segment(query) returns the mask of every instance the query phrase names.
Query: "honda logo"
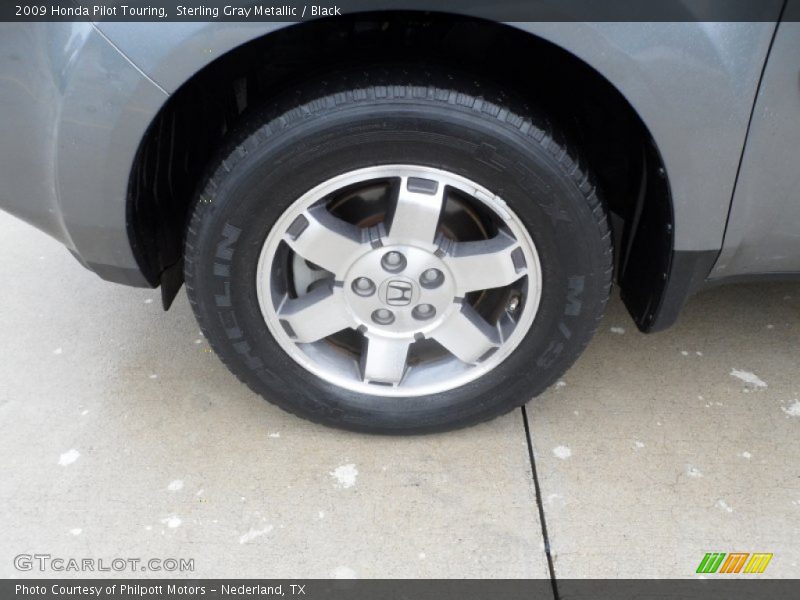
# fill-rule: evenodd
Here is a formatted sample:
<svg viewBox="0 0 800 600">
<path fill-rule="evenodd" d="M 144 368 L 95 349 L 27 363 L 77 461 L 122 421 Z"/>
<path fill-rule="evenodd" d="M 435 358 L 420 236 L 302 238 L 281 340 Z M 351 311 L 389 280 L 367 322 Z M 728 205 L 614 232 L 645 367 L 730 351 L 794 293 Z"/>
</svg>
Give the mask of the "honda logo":
<svg viewBox="0 0 800 600">
<path fill-rule="evenodd" d="M 393 306 L 407 306 L 412 302 L 413 296 L 413 286 L 410 282 L 399 280 L 393 280 L 388 283 L 386 290 L 386 304 Z"/>
</svg>

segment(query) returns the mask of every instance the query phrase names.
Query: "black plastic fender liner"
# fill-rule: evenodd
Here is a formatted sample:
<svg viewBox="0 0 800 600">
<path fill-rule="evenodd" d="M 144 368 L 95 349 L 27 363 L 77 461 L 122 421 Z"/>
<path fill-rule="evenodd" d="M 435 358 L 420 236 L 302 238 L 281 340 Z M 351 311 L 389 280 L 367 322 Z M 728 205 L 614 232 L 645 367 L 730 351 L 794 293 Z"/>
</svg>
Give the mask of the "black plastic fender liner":
<svg viewBox="0 0 800 600">
<path fill-rule="evenodd" d="M 705 251 L 676 251 L 672 253 L 669 275 L 656 304 L 648 307 L 649 311 L 645 313 L 646 322 L 642 323 L 637 319 L 637 326 L 646 333 L 654 333 L 665 329 L 673 325 L 677 320 L 682 309 L 691 296 L 707 286 L 707 277 L 716 261 L 719 254 L 719 250 L 709 250 Z"/>
<path fill-rule="evenodd" d="M 661 331 L 673 325 L 689 297 L 705 285 L 707 277 L 718 257 L 719 249 L 692 251 L 674 250 L 674 215 L 668 179 L 654 146 L 650 144 L 644 150 L 643 171 L 640 191 L 633 214 L 629 216 L 623 237 L 617 280 L 621 290 L 621 297 L 639 329 L 646 333 Z"/>
<path fill-rule="evenodd" d="M 183 258 L 180 261 L 164 270 L 161 275 L 161 284 L 162 306 L 165 311 L 168 311 L 184 283 L 183 273 L 184 263 Z"/>
</svg>

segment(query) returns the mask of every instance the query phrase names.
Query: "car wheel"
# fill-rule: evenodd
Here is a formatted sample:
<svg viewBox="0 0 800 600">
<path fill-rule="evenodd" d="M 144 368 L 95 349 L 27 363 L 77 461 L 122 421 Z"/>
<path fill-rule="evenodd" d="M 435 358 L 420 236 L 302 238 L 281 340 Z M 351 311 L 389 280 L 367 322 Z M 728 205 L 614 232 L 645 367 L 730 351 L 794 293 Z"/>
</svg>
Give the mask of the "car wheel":
<svg viewBox="0 0 800 600">
<path fill-rule="evenodd" d="M 610 293 L 612 267 L 611 238 L 605 211 L 583 163 L 546 120 L 521 103 L 473 80 L 396 70 L 347 75 L 309 85 L 250 116 L 211 167 L 192 214 L 185 245 L 185 276 L 190 301 L 207 339 L 228 367 L 257 393 L 286 410 L 316 422 L 354 430 L 385 433 L 425 433 L 471 425 L 503 414 L 543 391 L 571 365 L 595 331 Z"/>
</svg>

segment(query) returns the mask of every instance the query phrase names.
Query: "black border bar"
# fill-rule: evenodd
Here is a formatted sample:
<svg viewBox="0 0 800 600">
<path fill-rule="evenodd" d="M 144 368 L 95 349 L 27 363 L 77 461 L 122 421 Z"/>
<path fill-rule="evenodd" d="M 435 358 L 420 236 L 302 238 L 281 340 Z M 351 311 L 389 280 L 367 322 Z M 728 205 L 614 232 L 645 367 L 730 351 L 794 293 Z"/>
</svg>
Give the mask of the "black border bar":
<svg viewBox="0 0 800 600">
<path fill-rule="evenodd" d="M 167 579 L 17 579 L 0 581 L 0 597 L 4 600 L 199 600 L 291 598 L 297 600 L 532 600 L 553 598 L 550 580 L 325 580 Z M 710 579 L 648 580 L 559 580 L 560 597 L 564 599 L 619 600 L 667 599 L 698 600 L 739 600 L 756 598 L 766 600 L 794 600 L 800 596 L 800 580 L 763 580 L 755 576 L 714 576 Z"/>
<path fill-rule="evenodd" d="M 352 15 L 356 13 L 390 10 L 435 12 L 500 21 L 581 22 L 772 22 L 777 20 L 785 3 L 787 8 L 784 20 L 800 20 L 800 0 L 315 0 L 23 0 L 0 0 L 0 22 L 71 21 L 158 22 L 298 22 L 318 18 Z"/>
</svg>

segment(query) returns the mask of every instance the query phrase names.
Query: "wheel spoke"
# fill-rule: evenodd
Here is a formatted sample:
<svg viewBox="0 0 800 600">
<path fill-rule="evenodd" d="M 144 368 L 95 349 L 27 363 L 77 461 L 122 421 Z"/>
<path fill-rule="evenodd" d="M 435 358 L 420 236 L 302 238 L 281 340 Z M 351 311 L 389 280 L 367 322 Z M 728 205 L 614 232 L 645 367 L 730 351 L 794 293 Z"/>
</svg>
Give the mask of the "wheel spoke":
<svg viewBox="0 0 800 600">
<path fill-rule="evenodd" d="M 527 270 L 524 256 L 521 249 L 513 238 L 501 232 L 492 239 L 473 242 L 453 242 L 443 260 L 454 274 L 458 296 L 464 296 L 467 292 L 503 287 L 513 283 L 526 274 Z"/>
<path fill-rule="evenodd" d="M 370 382 L 397 384 L 402 380 L 406 367 L 408 350 L 412 340 L 393 339 L 376 336 L 367 336 L 367 347 L 362 358 L 362 367 L 364 380 Z"/>
<path fill-rule="evenodd" d="M 463 362 L 473 364 L 477 363 L 500 345 L 501 341 L 497 330 L 488 323 L 469 305 L 464 302 L 460 311 L 453 314 L 440 326 L 429 335 Z"/>
<path fill-rule="evenodd" d="M 278 315 L 282 325 L 289 336 L 295 341 L 301 343 L 308 343 L 317 341 L 352 326 L 354 323 L 346 309 L 341 289 L 330 285 L 322 285 L 308 294 L 297 299 L 287 298 L 280 307 Z"/>
<path fill-rule="evenodd" d="M 284 240 L 295 252 L 305 259 L 333 273 L 338 279 L 342 279 L 347 269 L 354 259 L 370 247 L 362 241 L 362 232 L 355 226 L 335 217 L 322 205 L 310 209 L 296 219 L 284 234 Z"/>
<path fill-rule="evenodd" d="M 400 183 L 395 192 L 394 205 L 390 214 L 389 236 L 393 243 L 399 243 L 420 242 L 426 244 L 433 244 L 436 234 L 444 202 L 445 186 L 440 182 L 428 179 L 402 177 Z"/>
</svg>

